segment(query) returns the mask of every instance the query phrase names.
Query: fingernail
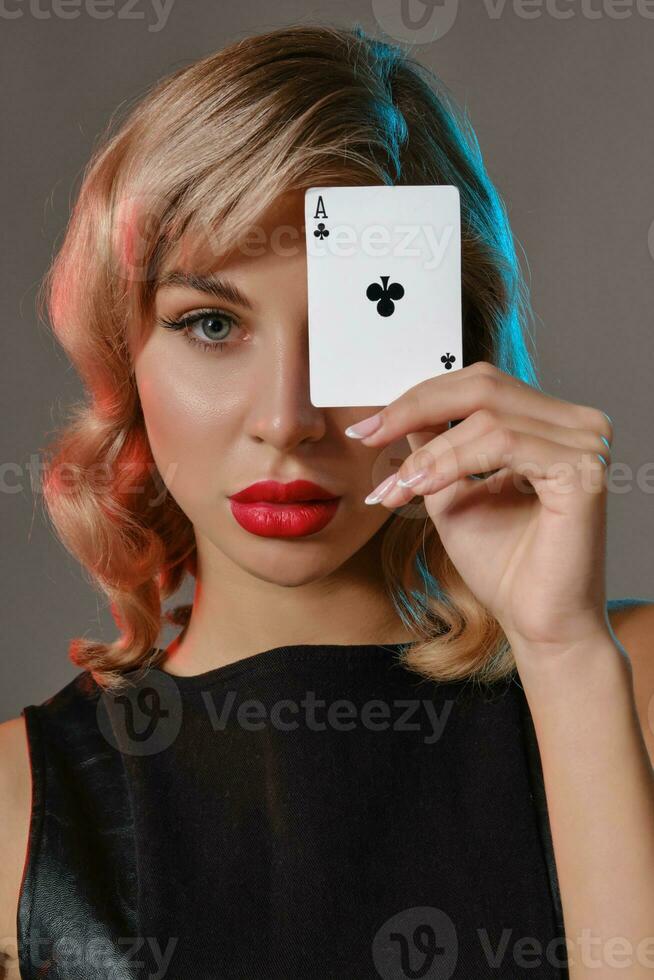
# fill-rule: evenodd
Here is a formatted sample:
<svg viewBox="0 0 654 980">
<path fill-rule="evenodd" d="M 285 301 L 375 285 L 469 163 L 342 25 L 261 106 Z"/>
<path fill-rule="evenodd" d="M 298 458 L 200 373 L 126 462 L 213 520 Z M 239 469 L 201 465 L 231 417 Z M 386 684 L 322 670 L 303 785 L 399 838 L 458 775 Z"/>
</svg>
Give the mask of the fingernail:
<svg viewBox="0 0 654 980">
<path fill-rule="evenodd" d="M 382 419 L 380 414 L 378 413 L 370 417 L 366 418 L 355 424 L 345 429 L 345 435 L 351 438 L 362 438 L 372 434 L 380 427 Z"/>
<path fill-rule="evenodd" d="M 423 478 L 427 476 L 427 470 L 420 470 L 413 474 L 405 480 L 401 479 L 398 480 L 398 485 L 404 487 L 411 487 L 415 485 L 420 482 Z"/>
<path fill-rule="evenodd" d="M 380 484 L 365 498 L 364 503 L 369 504 L 374 504 L 380 501 L 393 486 L 397 479 L 397 473 L 394 473 Z"/>
</svg>

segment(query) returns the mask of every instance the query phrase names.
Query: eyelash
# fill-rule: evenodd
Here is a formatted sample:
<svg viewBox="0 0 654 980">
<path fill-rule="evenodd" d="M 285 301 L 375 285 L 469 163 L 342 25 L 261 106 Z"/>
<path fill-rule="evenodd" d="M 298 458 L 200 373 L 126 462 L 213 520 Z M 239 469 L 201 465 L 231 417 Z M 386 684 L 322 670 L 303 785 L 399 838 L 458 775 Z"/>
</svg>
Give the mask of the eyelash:
<svg viewBox="0 0 654 980">
<path fill-rule="evenodd" d="M 219 317 L 229 321 L 233 326 L 238 325 L 237 319 L 232 315 L 220 309 L 211 308 L 185 315 L 176 320 L 163 317 L 158 321 L 160 326 L 169 329 L 182 332 L 186 342 L 198 348 L 203 352 L 216 353 L 221 353 L 226 341 L 204 341 L 193 335 L 190 330 L 194 324 L 206 318 Z"/>
</svg>

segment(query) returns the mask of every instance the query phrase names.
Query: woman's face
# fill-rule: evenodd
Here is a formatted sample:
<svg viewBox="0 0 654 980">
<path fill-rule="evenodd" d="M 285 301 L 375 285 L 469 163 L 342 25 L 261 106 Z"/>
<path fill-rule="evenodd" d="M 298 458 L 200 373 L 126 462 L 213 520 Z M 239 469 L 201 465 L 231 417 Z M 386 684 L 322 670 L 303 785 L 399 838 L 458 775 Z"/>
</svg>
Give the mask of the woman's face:
<svg viewBox="0 0 654 980">
<path fill-rule="evenodd" d="M 303 221 L 303 193 L 296 190 L 279 198 L 260 223 L 260 255 L 237 250 L 214 268 L 213 273 L 237 289 L 247 304 L 221 298 L 183 283 L 160 285 L 156 293 L 156 322 L 147 328 L 139 350 L 133 351 L 136 379 L 152 453 L 166 487 L 194 526 L 199 553 L 217 549 L 227 558 L 257 577 L 283 584 L 300 584 L 330 573 L 360 551 L 391 516 L 383 507 L 364 505 L 364 497 L 399 464 L 388 450 L 368 448 L 344 435 L 344 428 L 381 407 L 317 408 L 309 400 L 306 258 Z M 317 515 L 295 503 L 280 519 L 279 503 L 260 506 L 234 505 L 229 496 L 263 479 L 286 483 L 302 479 L 312 481 L 339 498 L 336 508 L 323 506 Z M 158 325 L 161 318 L 173 321 L 202 310 L 205 316 L 188 327 L 189 336 L 212 346 L 205 350 L 186 339 L 183 332 Z M 311 524 L 312 516 L 325 526 Z M 287 533 L 276 533 L 282 524 Z"/>
</svg>

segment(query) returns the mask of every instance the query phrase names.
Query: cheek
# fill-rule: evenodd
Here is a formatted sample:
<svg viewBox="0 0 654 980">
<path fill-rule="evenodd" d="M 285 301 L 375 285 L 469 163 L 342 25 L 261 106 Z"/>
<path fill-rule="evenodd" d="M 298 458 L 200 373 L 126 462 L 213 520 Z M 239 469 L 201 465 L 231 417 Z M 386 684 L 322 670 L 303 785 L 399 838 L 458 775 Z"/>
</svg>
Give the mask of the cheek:
<svg viewBox="0 0 654 980">
<path fill-rule="evenodd" d="M 215 378 L 210 381 L 196 372 L 189 376 L 170 360 L 145 359 L 137 366 L 136 379 L 148 438 L 155 463 L 166 486 L 182 508 L 189 513 L 200 503 L 214 497 L 220 486 L 221 469 L 220 462 L 225 457 L 235 429 L 238 409 L 231 398 L 220 394 Z"/>
</svg>

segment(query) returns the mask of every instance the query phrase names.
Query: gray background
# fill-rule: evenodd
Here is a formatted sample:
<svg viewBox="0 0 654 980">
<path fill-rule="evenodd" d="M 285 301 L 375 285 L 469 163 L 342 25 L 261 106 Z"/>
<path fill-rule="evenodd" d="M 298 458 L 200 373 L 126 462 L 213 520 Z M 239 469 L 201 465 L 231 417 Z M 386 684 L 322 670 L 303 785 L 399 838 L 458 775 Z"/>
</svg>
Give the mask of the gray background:
<svg viewBox="0 0 654 980">
<path fill-rule="evenodd" d="M 537 325 L 538 367 L 544 389 L 555 396 L 604 409 L 615 421 L 614 461 L 625 467 L 609 496 L 608 596 L 654 597 L 653 571 L 652 360 L 652 276 L 654 269 L 654 119 L 654 2 L 595 0 L 516 2 L 430 3 L 433 31 L 400 24 L 397 0 L 321 4 L 309 8 L 297 2 L 221 4 L 174 0 L 166 18 L 149 0 L 137 0 L 128 11 L 123 0 L 96 8 L 87 0 L 58 7 L 50 0 L 6 0 L 1 17 L 1 66 L 4 116 L 2 234 L 3 358 L 1 458 L 3 654 L 0 660 L 0 720 L 18 715 L 23 706 L 48 698 L 79 671 L 67 658 L 68 642 L 76 635 L 112 637 L 117 634 L 103 596 L 95 593 L 78 564 L 65 551 L 43 519 L 36 460 L 63 407 L 81 393 L 76 374 L 35 315 L 35 291 L 64 230 L 72 197 L 99 130 L 120 102 L 133 99 L 155 80 L 237 38 L 291 23 L 315 22 L 346 26 L 358 23 L 381 38 L 395 19 L 397 40 L 412 39 L 414 56 L 436 70 L 472 118 L 490 174 L 506 201 L 516 240 L 527 256 Z M 409 0 L 415 21 L 427 11 L 421 0 Z"/>
</svg>

